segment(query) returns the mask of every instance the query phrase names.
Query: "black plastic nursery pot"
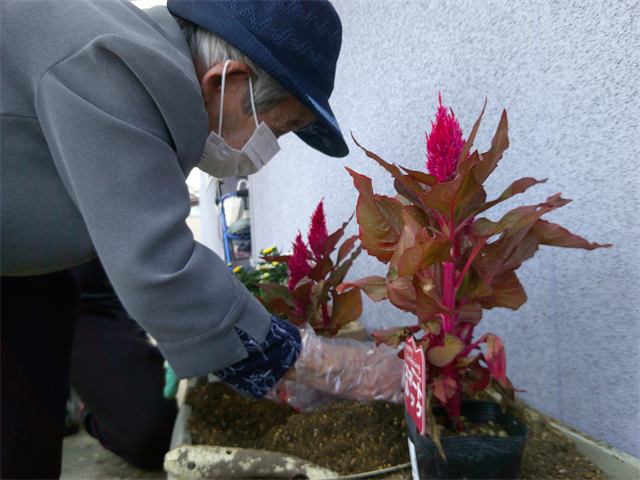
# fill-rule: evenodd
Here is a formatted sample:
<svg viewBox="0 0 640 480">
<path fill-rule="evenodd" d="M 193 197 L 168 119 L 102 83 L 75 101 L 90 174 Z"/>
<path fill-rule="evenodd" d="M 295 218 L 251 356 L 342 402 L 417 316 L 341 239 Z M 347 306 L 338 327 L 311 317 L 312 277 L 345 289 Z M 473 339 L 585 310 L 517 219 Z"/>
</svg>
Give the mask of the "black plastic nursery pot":
<svg viewBox="0 0 640 480">
<path fill-rule="evenodd" d="M 482 401 L 466 401 L 462 403 L 461 414 L 473 422 L 484 423 L 491 421 L 502 426 L 510 437 L 472 436 L 441 438 L 441 443 L 447 459 L 443 459 L 432 439 L 418 433 L 417 428 L 410 415 L 405 411 L 405 415 L 409 436 L 415 447 L 416 460 L 420 479 L 517 479 L 528 431 L 525 424 L 502 412 L 499 404 Z"/>
</svg>

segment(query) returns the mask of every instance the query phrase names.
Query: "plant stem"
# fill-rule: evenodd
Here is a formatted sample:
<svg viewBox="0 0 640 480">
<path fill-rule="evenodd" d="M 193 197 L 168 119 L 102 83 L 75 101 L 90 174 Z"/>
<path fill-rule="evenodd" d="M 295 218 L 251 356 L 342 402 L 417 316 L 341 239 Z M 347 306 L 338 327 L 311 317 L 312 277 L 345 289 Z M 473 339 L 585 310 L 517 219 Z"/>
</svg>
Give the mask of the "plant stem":
<svg viewBox="0 0 640 480">
<path fill-rule="evenodd" d="M 455 310 L 455 292 L 454 288 L 455 272 L 455 264 L 450 262 L 445 262 L 443 266 L 443 302 L 444 306 L 451 310 Z M 443 315 L 444 319 L 443 326 L 443 333 L 450 332 L 454 332 L 455 328 L 452 313 L 447 313 Z"/>
<path fill-rule="evenodd" d="M 323 322 L 324 326 L 325 326 L 329 325 L 330 321 L 330 318 L 328 312 L 327 304 L 323 302 L 322 306 L 322 310 Z"/>
<path fill-rule="evenodd" d="M 481 249 L 487 242 L 488 238 L 485 238 L 481 243 L 475 246 L 461 273 L 460 274 L 454 288 L 454 291 L 457 291 L 461 284 L 465 276 L 473 261 Z"/>
<path fill-rule="evenodd" d="M 443 269 L 443 303 L 449 310 L 455 310 L 455 270 L 456 264 L 452 262 L 444 262 Z M 447 234 L 452 243 L 452 255 L 454 258 L 460 253 L 456 241 L 453 208 L 449 215 Z M 453 312 L 444 314 L 443 331 L 443 336 L 448 332 L 455 332 L 455 321 Z"/>
</svg>

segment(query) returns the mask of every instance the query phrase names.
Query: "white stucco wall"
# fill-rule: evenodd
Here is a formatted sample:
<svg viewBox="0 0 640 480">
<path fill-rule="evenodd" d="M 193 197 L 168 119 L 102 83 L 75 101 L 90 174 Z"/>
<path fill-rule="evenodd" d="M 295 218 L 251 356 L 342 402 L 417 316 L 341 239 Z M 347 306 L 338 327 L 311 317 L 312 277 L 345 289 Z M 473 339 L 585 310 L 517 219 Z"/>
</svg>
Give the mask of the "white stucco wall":
<svg viewBox="0 0 640 480">
<path fill-rule="evenodd" d="M 344 36 L 332 105 L 346 138 L 351 130 L 360 143 L 386 160 L 416 169 L 424 168 L 424 135 L 435 113 L 439 90 L 445 104 L 453 107 L 467 135 L 487 98 L 487 111 L 475 145 L 482 151 L 488 149 L 503 107 L 509 116 L 511 146 L 487 186 L 491 198 L 514 180 L 527 175 L 550 180 L 505 205 L 491 217 L 517 205 L 541 201 L 558 191 L 575 202 L 545 217 L 594 242 L 615 244 L 613 248 L 588 251 L 544 247 L 518 271 L 530 300 L 517 312 L 502 309 L 487 312 L 477 332 L 490 331 L 501 336 L 506 344 L 509 376 L 516 386 L 528 391 L 520 397 L 534 407 L 636 457 L 640 457 L 640 254 L 639 5 L 637 1 L 607 1 L 487 0 L 435 1 L 333 0 L 343 23 Z M 288 250 L 298 230 L 306 234 L 309 216 L 323 196 L 331 232 L 354 212 L 357 194 L 344 165 L 373 178 L 376 193 L 393 194 L 389 176 L 347 139 L 352 153 L 344 159 L 332 159 L 307 148 L 296 136 L 281 139 L 282 153 L 252 179 L 254 247 L 276 246 Z M 388 305 L 374 304 L 365 298 L 364 322 L 369 331 L 415 321 Z M 350 279 L 386 271 L 372 258 L 363 253 L 350 274 Z M 356 233 L 355 219 L 348 233 Z"/>
</svg>

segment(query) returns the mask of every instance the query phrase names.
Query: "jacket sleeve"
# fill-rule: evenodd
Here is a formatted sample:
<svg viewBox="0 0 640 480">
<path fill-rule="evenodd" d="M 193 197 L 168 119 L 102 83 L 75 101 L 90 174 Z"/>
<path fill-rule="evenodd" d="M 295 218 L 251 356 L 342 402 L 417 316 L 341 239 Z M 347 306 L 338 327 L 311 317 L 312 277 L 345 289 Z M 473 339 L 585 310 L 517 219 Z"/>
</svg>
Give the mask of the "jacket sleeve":
<svg viewBox="0 0 640 480">
<path fill-rule="evenodd" d="M 185 221 L 191 208 L 185 177 L 201 155 L 208 126 L 194 72 L 185 72 L 173 59 L 134 41 L 107 35 L 98 38 L 78 52 L 49 69 L 39 80 L 36 93 L 36 110 L 58 173 L 84 219 L 91 239 L 117 294 L 128 311 L 157 341 L 161 350 L 180 378 L 198 376 L 224 368 L 249 356 L 235 328 L 240 329 L 258 342 L 264 342 L 270 327 L 270 317 L 260 303 L 230 274 L 226 265 L 214 252 L 195 241 Z"/>
</svg>

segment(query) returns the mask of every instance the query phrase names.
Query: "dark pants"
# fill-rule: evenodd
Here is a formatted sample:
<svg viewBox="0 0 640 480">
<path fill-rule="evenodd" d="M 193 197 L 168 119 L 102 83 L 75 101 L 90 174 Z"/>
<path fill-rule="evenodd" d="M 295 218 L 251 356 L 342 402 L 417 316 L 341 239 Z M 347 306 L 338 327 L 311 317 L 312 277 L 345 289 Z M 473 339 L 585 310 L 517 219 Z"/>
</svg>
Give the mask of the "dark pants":
<svg viewBox="0 0 640 480">
<path fill-rule="evenodd" d="M 1 457 L 0 472 L 3 479 L 16 478 L 59 478 L 67 399 L 69 392 L 69 373 L 74 319 L 78 311 L 80 292 L 77 280 L 72 273 L 66 271 L 46 275 L 27 277 L 1 277 L 1 303 L 1 398 L 1 435 L 0 443 Z"/>
<path fill-rule="evenodd" d="M 163 358 L 157 348 L 150 343 L 144 330 L 128 316 L 111 287 L 97 259 L 83 266 L 69 271 L 44 276 L 2 279 L 2 441 L 2 478 L 57 478 L 60 473 L 61 448 L 69 380 L 77 394 L 85 403 L 84 427 L 104 446 L 138 468 L 153 470 L 161 468 L 164 454 L 167 450 L 177 409 L 175 400 L 165 400 L 162 395 L 164 380 Z M 18 356 L 31 365 L 27 384 L 40 392 L 38 404 L 34 405 L 35 396 L 24 388 L 14 390 L 16 371 L 20 372 L 26 369 L 9 363 L 9 376 L 5 377 L 5 345 L 13 357 Z M 41 417 L 51 410 L 51 421 L 56 427 L 54 436 L 51 428 L 43 429 Z M 13 415 L 19 410 L 18 404 L 26 413 L 19 419 Z M 47 449 L 46 462 L 40 461 L 42 449 Z M 82 300 L 78 301 L 80 280 Z M 5 292 L 6 285 L 14 294 Z M 35 450 L 34 443 L 43 447 Z M 7 328 L 13 335 L 5 335 Z"/>
</svg>

